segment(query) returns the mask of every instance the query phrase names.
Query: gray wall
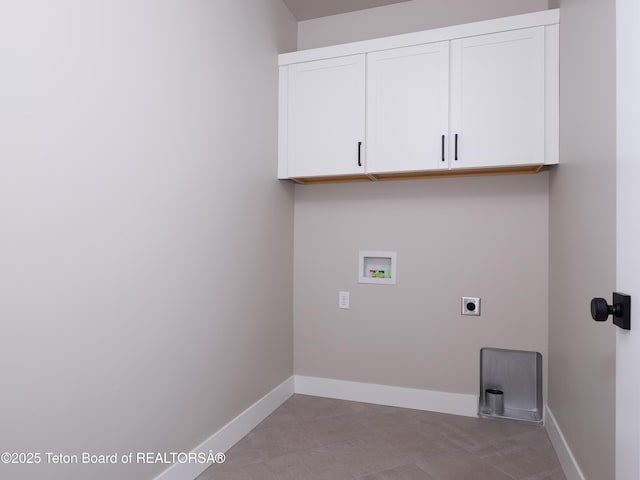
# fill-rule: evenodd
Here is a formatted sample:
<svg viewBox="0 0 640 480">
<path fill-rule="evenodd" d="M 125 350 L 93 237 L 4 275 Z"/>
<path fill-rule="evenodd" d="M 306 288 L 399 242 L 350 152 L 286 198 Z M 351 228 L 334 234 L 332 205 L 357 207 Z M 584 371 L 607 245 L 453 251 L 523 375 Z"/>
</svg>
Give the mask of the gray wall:
<svg viewBox="0 0 640 480">
<path fill-rule="evenodd" d="M 548 0 L 412 0 L 407 2 L 310 20 L 300 22 L 298 30 L 298 50 L 405 33 L 531 12 L 548 9 Z"/>
<path fill-rule="evenodd" d="M 330 185 L 296 186 L 294 283 L 295 369 L 297 374 L 467 394 L 478 394 L 479 349 L 484 346 L 538 351 L 547 356 L 548 223 L 548 174 L 536 175 Z M 398 253 L 398 285 L 357 284 L 358 250 L 392 250 Z M 461 296 L 482 297 L 481 317 L 460 316 Z M 351 291 L 351 309 L 338 310 L 338 290 Z"/>
<path fill-rule="evenodd" d="M 550 367 L 548 403 L 574 454 L 587 480 L 614 478 L 615 374 L 615 330 L 610 321 L 605 324 L 594 323 L 589 314 L 589 302 L 594 295 L 609 298 L 615 286 L 615 171 L 615 0 L 561 0 L 560 56 L 561 62 L 561 78 L 560 167 L 550 175 L 550 282 L 549 349 Z"/>
<path fill-rule="evenodd" d="M 0 397 L 0 451 L 35 451 L 67 454 L 190 450 L 292 374 L 292 311 L 293 187 L 276 180 L 277 52 L 295 50 L 297 24 L 280 0 L 235 0 L 159 2 L 150 0 L 74 1 L 1 1 L 0 7 L 0 295 L 2 390 Z M 0 478 L 131 479 L 151 478 L 167 466 L 159 464 L 134 468 L 45 465 L 17 467 L 0 466 Z"/>
</svg>

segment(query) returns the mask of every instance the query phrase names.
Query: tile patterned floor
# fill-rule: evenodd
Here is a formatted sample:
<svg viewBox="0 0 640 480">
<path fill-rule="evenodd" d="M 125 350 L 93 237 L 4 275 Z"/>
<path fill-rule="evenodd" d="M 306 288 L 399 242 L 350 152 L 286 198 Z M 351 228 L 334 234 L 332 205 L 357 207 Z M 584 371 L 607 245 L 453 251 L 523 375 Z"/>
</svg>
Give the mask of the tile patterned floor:
<svg viewBox="0 0 640 480">
<path fill-rule="evenodd" d="M 544 428 L 518 423 L 458 416 L 300 395 L 294 395 L 245 437 L 227 452 L 226 463 L 209 467 L 197 480 L 494 480 L 566 480 Z"/>
</svg>

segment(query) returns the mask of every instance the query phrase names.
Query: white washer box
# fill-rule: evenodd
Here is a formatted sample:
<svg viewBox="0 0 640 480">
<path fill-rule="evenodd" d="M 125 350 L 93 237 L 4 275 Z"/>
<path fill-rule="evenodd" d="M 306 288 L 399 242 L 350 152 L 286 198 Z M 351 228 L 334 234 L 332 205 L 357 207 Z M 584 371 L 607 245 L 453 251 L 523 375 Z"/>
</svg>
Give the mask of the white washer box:
<svg viewBox="0 0 640 480">
<path fill-rule="evenodd" d="M 396 284 L 397 278 L 397 253 L 394 251 L 359 251 L 359 270 L 358 283 L 381 284 Z"/>
</svg>

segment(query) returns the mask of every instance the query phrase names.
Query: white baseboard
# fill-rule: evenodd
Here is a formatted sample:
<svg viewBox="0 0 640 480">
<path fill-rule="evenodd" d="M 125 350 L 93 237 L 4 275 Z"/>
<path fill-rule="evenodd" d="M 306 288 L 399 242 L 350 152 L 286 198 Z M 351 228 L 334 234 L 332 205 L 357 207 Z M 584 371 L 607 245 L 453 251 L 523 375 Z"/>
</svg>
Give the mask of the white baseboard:
<svg viewBox="0 0 640 480">
<path fill-rule="evenodd" d="M 401 387 L 356 382 L 323 378 L 295 375 L 295 393 L 331 398 L 407 408 L 459 415 L 475 417 L 478 411 L 478 397 L 474 395 L 452 393 Z"/>
<path fill-rule="evenodd" d="M 478 397 L 474 395 L 452 393 L 332 379 L 294 375 L 260 399 L 193 450 L 194 453 L 225 452 L 247 434 L 289 398 L 293 393 L 407 408 L 474 417 L 477 415 Z M 545 427 L 558 457 L 567 480 L 586 480 L 583 475 L 549 407 L 545 405 Z M 154 479 L 157 480 L 193 480 L 210 465 L 195 463 L 176 463 Z"/>
<path fill-rule="evenodd" d="M 196 453 L 225 452 L 246 435 L 263 420 L 287 400 L 293 393 L 415 409 L 473 417 L 477 415 L 478 397 L 474 395 L 460 394 L 340 380 L 294 375 L 259 400 L 215 433 L 192 451 Z M 155 478 L 155 480 L 192 480 L 202 473 L 210 465 L 197 463 L 176 463 Z"/>
<path fill-rule="evenodd" d="M 567 480 L 586 480 L 582 473 L 556 420 L 548 406 L 545 406 L 545 427 L 554 448 L 558 457 Z"/>
<path fill-rule="evenodd" d="M 203 452 L 207 454 L 211 451 L 215 453 L 220 452 L 225 452 L 246 435 L 256 426 L 289 398 L 294 392 L 294 377 L 291 377 L 260 399 L 215 433 L 192 451 L 198 453 Z M 211 465 L 197 463 L 176 463 L 158 476 L 154 480 L 193 480 Z"/>
</svg>

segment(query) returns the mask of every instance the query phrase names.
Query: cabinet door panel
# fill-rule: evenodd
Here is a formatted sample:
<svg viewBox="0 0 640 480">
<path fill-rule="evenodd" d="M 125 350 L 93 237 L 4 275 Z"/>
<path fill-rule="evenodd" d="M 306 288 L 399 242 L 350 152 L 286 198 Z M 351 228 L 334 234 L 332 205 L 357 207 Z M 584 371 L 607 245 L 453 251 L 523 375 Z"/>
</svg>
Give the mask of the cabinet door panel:
<svg viewBox="0 0 640 480">
<path fill-rule="evenodd" d="M 415 46 L 371 53 L 367 59 L 367 172 L 399 172 L 447 168 L 446 148 L 448 125 L 448 108 L 449 42 L 438 43 Z"/>
<path fill-rule="evenodd" d="M 365 54 L 290 65 L 288 83 L 288 149 L 287 153 L 290 177 L 300 177 L 364 173 L 365 99 Z M 358 143 L 363 143 L 360 147 L 360 162 L 358 162 Z"/>
<path fill-rule="evenodd" d="M 526 29 L 455 40 L 451 43 L 451 130 L 452 138 L 450 144 L 451 168 L 468 168 L 511 165 L 544 164 L 544 93 L 545 82 L 544 69 L 544 26 Z"/>
</svg>

